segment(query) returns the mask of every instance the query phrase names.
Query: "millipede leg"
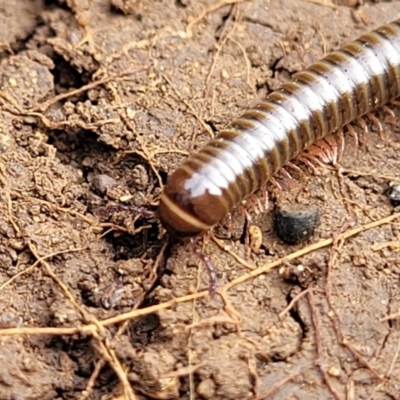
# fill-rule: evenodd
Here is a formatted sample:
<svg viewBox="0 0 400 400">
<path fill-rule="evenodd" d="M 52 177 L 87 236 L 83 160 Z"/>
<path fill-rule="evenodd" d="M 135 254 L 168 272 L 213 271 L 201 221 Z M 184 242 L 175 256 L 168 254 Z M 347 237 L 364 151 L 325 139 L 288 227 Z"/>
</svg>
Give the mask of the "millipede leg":
<svg viewBox="0 0 400 400">
<path fill-rule="evenodd" d="M 231 232 L 233 228 L 233 218 L 231 213 L 228 213 L 225 218 L 225 224 L 224 224 L 228 231 L 228 233 L 232 233 Z"/>
<path fill-rule="evenodd" d="M 392 104 L 395 106 L 400 107 L 400 101 L 397 99 L 395 99 L 391 101 L 391 105 Z"/>
<path fill-rule="evenodd" d="M 396 116 L 392 109 L 390 109 L 387 105 L 383 105 L 383 109 L 391 118 L 390 123 L 391 123 L 396 126 L 397 120 Z"/>
<path fill-rule="evenodd" d="M 313 163 L 324 169 L 330 169 L 329 165 L 331 162 L 331 158 L 329 155 L 330 151 L 326 152 L 327 148 L 328 148 L 328 144 L 324 143 L 326 144 L 322 147 L 318 144 L 319 145 L 313 145 L 308 148 L 306 152 L 301 156 L 297 158 L 307 165 L 311 166 Z M 312 168 L 315 174 L 320 174 L 313 164 Z M 308 158 L 309 162 L 307 164 L 306 161 Z"/>
<path fill-rule="evenodd" d="M 377 126 L 380 137 L 383 139 L 383 132 L 384 130 L 382 125 L 378 118 L 373 114 L 372 113 L 368 113 L 367 116 L 371 119 L 373 123 Z"/>
<path fill-rule="evenodd" d="M 297 172 L 300 175 L 304 177 L 305 176 L 306 176 L 305 172 L 298 166 L 292 162 L 290 161 L 288 161 L 285 165 L 285 166 L 290 168 Z"/>
<path fill-rule="evenodd" d="M 297 159 L 302 162 L 308 167 L 312 170 L 311 171 L 314 175 L 318 175 L 319 173 L 319 172 L 313 163 L 314 161 L 315 163 L 315 159 L 313 156 L 309 155 L 306 156 L 305 154 L 298 156 Z M 316 162 L 320 163 L 319 162 L 318 159 Z"/>
<path fill-rule="evenodd" d="M 340 129 L 338 132 L 339 144 L 338 161 L 339 162 L 342 160 L 344 152 L 345 146 L 345 142 L 343 130 Z"/>
<path fill-rule="evenodd" d="M 266 186 L 267 185 L 263 185 L 261 189 L 263 195 L 265 200 L 264 203 L 264 208 L 267 212 L 269 205 L 269 195 Z"/>
<path fill-rule="evenodd" d="M 244 204 L 241 204 L 237 206 L 239 210 L 246 219 L 248 222 L 252 222 L 252 218 L 251 216 L 245 207 Z M 247 199 L 244 201 L 246 202 L 249 200 Z"/>
<path fill-rule="evenodd" d="M 336 166 L 338 162 L 338 156 L 339 150 L 337 142 L 333 136 L 329 135 L 324 139 L 323 144 L 323 150 L 328 162 L 326 163 Z"/>
<path fill-rule="evenodd" d="M 257 215 L 263 212 L 263 208 L 261 203 L 257 196 L 254 194 L 252 194 L 248 196 L 246 200 L 246 204 L 253 210 L 256 215 Z M 251 217 L 249 216 L 247 219 L 251 221 Z"/>
<path fill-rule="evenodd" d="M 291 174 L 283 167 L 282 167 L 279 172 L 287 178 L 289 182 L 289 186 L 295 181 Z"/>
<path fill-rule="evenodd" d="M 354 139 L 355 145 L 358 150 L 359 144 L 359 138 L 357 133 L 353 126 L 349 124 L 350 125 L 346 125 L 346 128 L 347 130 Z M 369 132 L 367 125 L 364 120 L 365 119 L 360 118 L 356 121 L 358 121 L 363 129 L 364 133 L 368 136 Z"/>
<path fill-rule="evenodd" d="M 271 183 L 277 187 L 279 191 L 283 192 L 283 188 L 282 185 L 280 185 L 276 179 L 272 177 L 271 176 L 270 181 Z"/>
<path fill-rule="evenodd" d="M 194 253 L 202 262 L 205 266 L 208 272 L 209 278 L 209 293 L 211 298 L 215 297 L 217 286 L 217 277 L 215 268 L 211 261 L 209 257 L 203 253 L 202 249 L 200 248 L 196 242 L 197 239 L 191 238 L 189 242 L 189 246 Z"/>
</svg>

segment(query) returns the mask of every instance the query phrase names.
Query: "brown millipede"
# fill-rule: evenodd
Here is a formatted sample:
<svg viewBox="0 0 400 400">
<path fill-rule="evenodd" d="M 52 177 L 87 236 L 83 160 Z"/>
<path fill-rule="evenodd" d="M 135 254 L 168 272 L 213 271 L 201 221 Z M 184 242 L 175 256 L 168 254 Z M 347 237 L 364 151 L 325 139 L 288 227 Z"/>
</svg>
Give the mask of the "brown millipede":
<svg viewBox="0 0 400 400">
<path fill-rule="evenodd" d="M 234 121 L 199 151 L 187 158 L 169 178 L 161 196 L 158 212 L 162 223 L 174 236 L 191 237 L 206 231 L 219 222 L 248 195 L 265 185 L 277 170 L 313 143 L 390 101 L 400 96 L 400 19 L 368 33 L 337 51 L 332 52 L 300 73 L 296 73 L 292 80 L 282 85 L 280 89 L 269 94 L 266 99 Z"/>
</svg>

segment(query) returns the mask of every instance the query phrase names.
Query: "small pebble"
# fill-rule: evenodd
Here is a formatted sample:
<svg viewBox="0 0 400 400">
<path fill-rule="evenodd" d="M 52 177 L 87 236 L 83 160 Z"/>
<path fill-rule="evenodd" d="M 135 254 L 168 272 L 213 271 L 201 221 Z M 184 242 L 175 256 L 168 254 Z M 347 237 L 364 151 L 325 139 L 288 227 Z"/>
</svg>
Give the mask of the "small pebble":
<svg viewBox="0 0 400 400">
<path fill-rule="evenodd" d="M 330 369 L 329 367 L 328 374 L 331 375 L 333 377 L 339 377 L 341 374 L 341 372 L 339 368 L 337 367 L 331 367 Z"/>
<path fill-rule="evenodd" d="M 216 387 L 215 386 L 215 382 L 210 378 L 204 380 L 198 384 L 196 392 L 199 395 L 204 399 L 210 399 L 215 398 L 215 391 Z"/>
<path fill-rule="evenodd" d="M 113 187 L 117 186 L 117 182 L 111 177 L 107 175 L 103 174 L 98 174 L 93 177 L 92 184 L 93 189 L 98 193 L 96 194 L 102 195 L 106 194 L 108 190 L 112 189 Z"/>
<path fill-rule="evenodd" d="M 395 207 L 399 206 L 400 204 L 400 185 L 393 185 L 390 189 L 389 188 L 388 195 L 392 205 Z"/>
<path fill-rule="evenodd" d="M 250 242 L 250 246 L 251 250 L 255 253 L 259 252 L 260 248 L 262 244 L 263 237 L 261 229 L 258 226 L 254 225 L 250 225 L 248 229 Z"/>
<path fill-rule="evenodd" d="M 305 207 L 296 205 L 295 207 L 289 206 L 280 206 L 275 209 L 275 213 L 274 220 L 276 232 L 280 239 L 289 244 L 296 244 L 308 240 L 313 234 L 319 222 L 319 207 Z"/>
</svg>

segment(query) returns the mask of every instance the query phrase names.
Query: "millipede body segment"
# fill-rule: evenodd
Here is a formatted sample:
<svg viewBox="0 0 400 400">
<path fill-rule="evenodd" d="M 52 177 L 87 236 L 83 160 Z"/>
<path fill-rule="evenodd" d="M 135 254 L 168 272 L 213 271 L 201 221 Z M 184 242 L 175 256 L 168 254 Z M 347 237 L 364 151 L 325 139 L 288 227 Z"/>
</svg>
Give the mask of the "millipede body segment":
<svg viewBox="0 0 400 400">
<path fill-rule="evenodd" d="M 273 174 L 287 162 L 318 140 L 384 104 L 400 96 L 400 19 L 361 36 L 361 37 L 337 51 L 331 53 L 305 70 L 294 75 L 292 80 L 282 85 L 280 89 L 269 94 L 265 100 L 232 122 L 228 128 L 223 130 L 201 150 L 187 158 L 169 178 L 161 196 L 158 213 L 162 223 L 171 234 L 182 237 L 195 236 L 211 228 L 247 196 L 266 184 Z"/>
</svg>

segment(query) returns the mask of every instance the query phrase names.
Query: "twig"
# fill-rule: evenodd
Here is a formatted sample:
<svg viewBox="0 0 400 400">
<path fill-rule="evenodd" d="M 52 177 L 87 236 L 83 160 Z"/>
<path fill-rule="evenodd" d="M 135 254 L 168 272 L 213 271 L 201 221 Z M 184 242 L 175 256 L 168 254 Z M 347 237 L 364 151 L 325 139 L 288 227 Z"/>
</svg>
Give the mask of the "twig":
<svg viewBox="0 0 400 400">
<path fill-rule="evenodd" d="M 293 260 L 317 250 L 328 246 L 333 243 L 333 239 L 329 238 L 308 246 L 302 249 L 285 256 L 273 262 L 269 263 L 233 280 L 222 287 L 217 291 L 227 291 L 231 288 L 272 270 L 285 263 L 286 260 Z M 157 312 L 174 306 L 182 303 L 209 296 L 208 289 L 204 291 L 184 296 L 159 304 L 117 315 L 98 322 L 104 327 L 113 325 Z M 84 326 L 71 328 L 36 328 L 32 327 L 22 328 L 14 328 L 0 329 L 0 336 L 5 336 L 19 334 L 28 334 L 37 335 L 42 334 L 65 335 L 71 335 L 82 332 L 92 332 L 95 328 L 93 324 L 89 324 Z M 400 212 L 373 222 L 350 229 L 340 234 L 337 239 L 347 239 L 367 230 L 391 223 L 400 217 Z"/>
<path fill-rule="evenodd" d="M 316 345 L 317 352 L 317 356 L 316 363 L 319 369 L 325 383 L 335 399 L 337 400 L 341 400 L 339 395 L 332 385 L 327 373 L 324 361 L 322 342 L 321 334 L 319 326 L 319 320 L 316 308 L 313 294 L 313 290 L 311 288 L 308 292 L 308 296 L 309 304 L 311 312 L 312 320 L 314 328 Z"/>
<path fill-rule="evenodd" d="M 120 73 L 92 82 L 81 87 L 62 94 L 58 95 L 39 105 L 32 109 L 31 111 L 39 112 L 43 112 L 48 109 L 51 105 L 56 103 L 61 100 L 63 100 L 72 96 L 77 95 L 101 85 L 114 81 L 119 80 L 125 76 L 135 74 L 142 71 L 149 69 L 153 66 L 153 62 L 149 62 L 139 66 L 136 68 L 128 69 L 120 72 Z"/>
</svg>

